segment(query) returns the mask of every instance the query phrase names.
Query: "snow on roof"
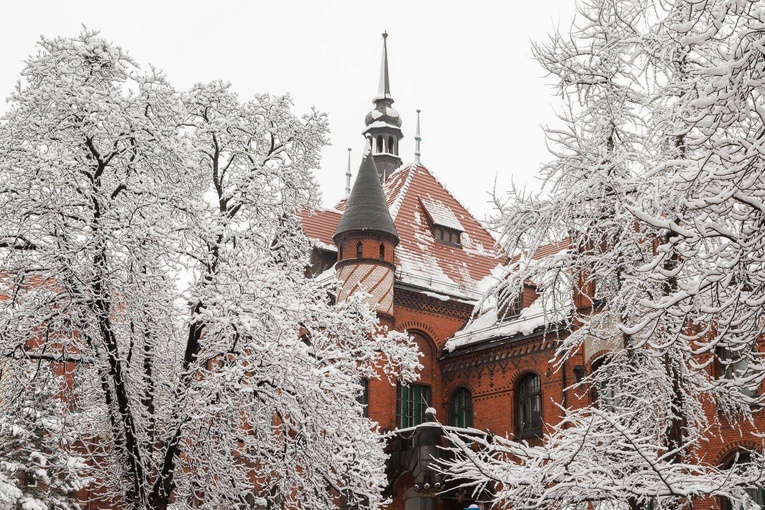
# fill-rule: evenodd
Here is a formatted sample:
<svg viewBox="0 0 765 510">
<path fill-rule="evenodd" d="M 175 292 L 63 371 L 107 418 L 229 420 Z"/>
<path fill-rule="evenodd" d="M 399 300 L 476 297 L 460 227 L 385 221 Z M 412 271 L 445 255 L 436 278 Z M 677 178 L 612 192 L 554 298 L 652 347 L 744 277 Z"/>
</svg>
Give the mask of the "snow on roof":
<svg viewBox="0 0 765 510">
<path fill-rule="evenodd" d="M 300 215 L 300 221 L 306 235 L 314 242 L 319 242 L 326 246 L 335 246 L 332 238 L 342 213 L 335 209 L 304 209 Z"/>
<path fill-rule="evenodd" d="M 496 272 L 506 260 L 506 255 L 497 247 L 493 236 L 443 186 L 429 170 L 421 166 L 409 165 L 400 168 L 389 176 L 383 187 L 387 204 L 400 238 L 400 242 L 395 251 L 396 275 L 397 281 L 433 292 L 471 301 L 477 300 L 485 289 L 485 279 Z M 436 242 L 424 217 L 429 214 L 422 202 L 421 197 L 448 210 L 468 239 L 468 243 L 462 248 Z M 301 223 L 307 236 L 326 244 L 333 244 L 332 235 L 347 202 L 343 200 L 332 210 L 320 210 L 313 213 L 306 211 L 301 215 Z"/>
<path fill-rule="evenodd" d="M 335 280 L 336 274 L 336 269 L 334 264 L 333 266 L 327 269 L 318 275 L 314 278 L 319 285 L 325 285 Z"/>
<path fill-rule="evenodd" d="M 414 172 L 408 172 L 406 178 L 402 180 L 401 179 L 397 180 L 399 184 L 397 189 L 390 189 L 390 193 L 396 195 L 396 199 L 389 205 L 389 209 L 391 216 L 395 221 L 401 206 L 403 199 L 407 194 Z"/>
<path fill-rule="evenodd" d="M 467 327 L 460 331 L 445 343 L 444 349 L 450 352 L 459 347 L 479 343 L 486 340 L 502 337 L 511 337 L 519 334 L 528 335 L 541 327 L 561 320 L 556 321 L 543 310 L 541 300 L 537 299 L 533 304 L 522 310 L 518 316 L 506 321 L 500 321 L 497 317 L 497 309 L 493 308 L 471 322 Z"/>
<path fill-rule="evenodd" d="M 327 251 L 337 252 L 337 247 L 334 245 L 325 243 L 317 239 L 314 239 L 312 243 L 314 247 Z"/>
<path fill-rule="evenodd" d="M 420 200 L 425 210 L 432 222 L 436 225 L 449 228 L 463 233 L 465 230 L 450 208 L 441 202 L 426 198 L 420 197 Z"/>
<path fill-rule="evenodd" d="M 567 273 L 552 269 L 543 275 L 539 287 L 541 292 L 531 304 L 514 317 L 508 318 L 499 318 L 497 300 L 491 283 L 503 274 L 499 270 L 488 276 L 482 284 L 485 290 L 484 298 L 477 304 L 473 319 L 444 344 L 444 349 L 450 352 L 457 348 L 499 338 L 507 338 L 519 335 L 529 335 L 541 327 L 564 323 L 569 320 L 573 306 L 572 285 L 570 277 Z M 568 241 L 540 247 L 530 260 L 552 257 L 558 257 L 567 252 Z"/>
<path fill-rule="evenodd" d="M 392 126 L 397 127 L 393 123 L 382 120 L 376 120 L 365 127 L 365 131 L 369 129 L 380 128 L 389 128 Z M 399 113 L 388 107 L 386 110 L 395 112 L 393 114 L 389 113 L 385 113 L 390 117 L 397 118 Z M 371 114 L 374 118 L 380 118 L 383 114 L 377 110 L 373 110 Z"/>
</svg>

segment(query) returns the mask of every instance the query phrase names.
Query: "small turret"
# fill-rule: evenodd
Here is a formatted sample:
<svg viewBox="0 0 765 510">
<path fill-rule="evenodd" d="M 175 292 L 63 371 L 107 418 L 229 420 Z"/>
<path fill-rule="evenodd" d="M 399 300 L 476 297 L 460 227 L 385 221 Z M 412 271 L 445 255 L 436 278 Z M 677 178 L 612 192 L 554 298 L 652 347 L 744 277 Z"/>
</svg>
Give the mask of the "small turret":
<svg viewBox="0 0 765 510">
<path fill-rule="evenodd" d="M 345 209 L 333 237 L 334 242 L 338 249 L 338 261 L 336 265 L 336 273 L 339 284 L 337 300 L 342 302 L 355 292 L 361 291 L 371 294 L 366 303 L 377 309 L 379 317 L 393 327 L 393 319 L 394 250 L 400 240 L 387 206 L 385 197 L 375 164 L 369 139 L 368 140 L 359 170 Z"/>
<path fill-rule="evenodd" d="M 373 155 L 377 170 L 382 181 L 386 180 L 389 175 L 403 163 L 399 155 L 399 143 L 403 135 L 401 128 L 402 123 L 399 113 L 391 107 L 394 101 L 390 93 L 390 83 L 388 70 L 387 39 L 388 34 L 383 32 L 383 51 L 378 92 L 373 101 L 375 107 L 365 118 L 366 128 L 362 133 L 372 140 Z"/>
</svg>

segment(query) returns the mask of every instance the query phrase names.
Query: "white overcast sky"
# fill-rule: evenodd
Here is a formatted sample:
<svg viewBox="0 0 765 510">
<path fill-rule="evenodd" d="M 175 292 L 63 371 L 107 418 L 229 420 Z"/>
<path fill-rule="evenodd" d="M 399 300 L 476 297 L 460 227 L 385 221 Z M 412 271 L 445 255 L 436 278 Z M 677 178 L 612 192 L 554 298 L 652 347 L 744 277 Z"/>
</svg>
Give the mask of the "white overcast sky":
<svg viewBox="0 0 765 510">
<path fill-rule="evenodd" d="M 298 114 L 314 106 L 330 115 L 332 145 L 324 149 L 321 169 L 316 172 L 326 206 L 331 206 L 344 195 L 347 148 L 352 147 L 352 169 L 355 176 L 363 146 L 363 120 L 377 91 L 383 30 L 388 31 L 391 92 L 403 121 L 404 136 L 400 152 L 405 162 L 413 161 L 416 109 L 422 109 L 422 161 L 480 220 L 492 212 L 488 194 L 497 178 L 497 188 L 506 190 L 511 181 L 533 184 L 540 164 L 549 160 L 541 126 L 556 123 L 554 109 L 557 105 L 550 80 L 531 57 L 531 40 L 543 40 L 556 24 L 568 28 L 574 14 L 574 0 L 448 1 L 423 2 L 386 0 L 372 1 L 195 1 L 176 2 L 133 0 L 126 2 L 52 0 L 3 3 L 0 25 L 0 93 L 4 98 L 11 92 L 28 55 L 35 53 L 38 37 L 75 36 L 83 26 L 101 31 L 102 36 L 126 49 L 145 69 L 149 63 L 164 71 L 176 88 L 186 88 L 196 82 L 220 79 L 229 80 L 243 99 L 256 92 L 291 93 Z M 8 110 L 3 102 L 0 112 Z"/>
</svg>

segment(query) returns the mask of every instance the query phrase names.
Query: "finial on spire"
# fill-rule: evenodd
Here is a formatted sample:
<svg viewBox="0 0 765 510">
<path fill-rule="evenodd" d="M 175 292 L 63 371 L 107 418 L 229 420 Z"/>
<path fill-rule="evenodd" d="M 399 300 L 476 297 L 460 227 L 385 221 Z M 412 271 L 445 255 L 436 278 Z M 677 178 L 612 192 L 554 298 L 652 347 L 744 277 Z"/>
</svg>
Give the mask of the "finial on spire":
<svg viewBox="0 0 765 510">
<path fill-rule="evenodd" d="M 379 87 L 377 96 L 375 100 L 391 99 L 392 103 L 392 98 L 390 92 L 390 87 L 388 67 L 387 46 L 387 31 L 384 31 L 382 35 L 383 39 L 383 53 L 382 57 Z"/>
<path fill-rule="evenodd" d="M 400 140 L 404 137 L 401 129 L 402 121 L 400 115 L 392 106 L 394 100 L 390 94 L 390 85 L 388 69 L 387 32 L 383 32 L 383 48 L 379 87 L 377 94 L 373 99 L 374 109 L 365 116 L 365 123 L 366 127 L 362 133 L 366 137 L 374 141 L 369 145 L 374 147 L 373 157 L 383 183 L 391 173 L 401 166 L 402 161 L 399 156 Z"/>
<path fill-rule="evenodd" d="M 416 143 L 415 152 L 415 162 L 417 165 L 421 165 L 421 148 L 420 143 L 421 145 L 420 126 L 420 117 L 421 109 L 416 110 L 417 115 L 417 119 L 415 139 Z"/>
<path fill-rule="evenodd" d="M 346 176 L 346 185 L 345 189 L 346 193 L 346 199 L 350 195 L 351 189 L 351 176 L 352 178 L 351 169 L 351 154 L 352 148 L 348 148 L 348 158 Z"/>
</svg>

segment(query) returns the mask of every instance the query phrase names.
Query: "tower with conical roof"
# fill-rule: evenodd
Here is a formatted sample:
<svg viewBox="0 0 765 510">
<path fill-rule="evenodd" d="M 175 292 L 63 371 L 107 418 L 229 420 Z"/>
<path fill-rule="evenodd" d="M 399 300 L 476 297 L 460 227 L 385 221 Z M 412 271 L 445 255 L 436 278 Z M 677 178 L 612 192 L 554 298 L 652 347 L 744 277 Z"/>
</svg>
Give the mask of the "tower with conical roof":
<svg viewBox="0 0 765 510">
<path fill-rule="evenodd" d="M 383 32 L 383 50 L 378 93 L 373 99 L 374 109 L 366 115 L 365 121 L 366 127 L 363 134 L 371 139 L 372 143 L 373 158 L 379 175 L 383 182 L 396 169 L 402 165 L 402 161 L 399 155 L 399 143 L 403 135 L 401 128 L 402 122 L 399 114 L 392 106 L 394 101 L 390 92 L 390 84 L 388 68 L 387 41 L 387 33 Z"/>
<path fill-rule="evenodd" d="M 339 284 L 337 299 L 339 303 L 358 291 L 368 292 L 367 304 L 376 309 L 381 321 L 392 328 L 394 324 L 393 291 L 394 277 L 394 250 L 399 241 L 399 237 L 389 211 L 372 152 L 370 140 L 368 139 L 359 170 L 345 210 L 333 235 L 333 240 L 338 249 L 338 261 L 336 265 L 336 274 Z"/>
</svg>

